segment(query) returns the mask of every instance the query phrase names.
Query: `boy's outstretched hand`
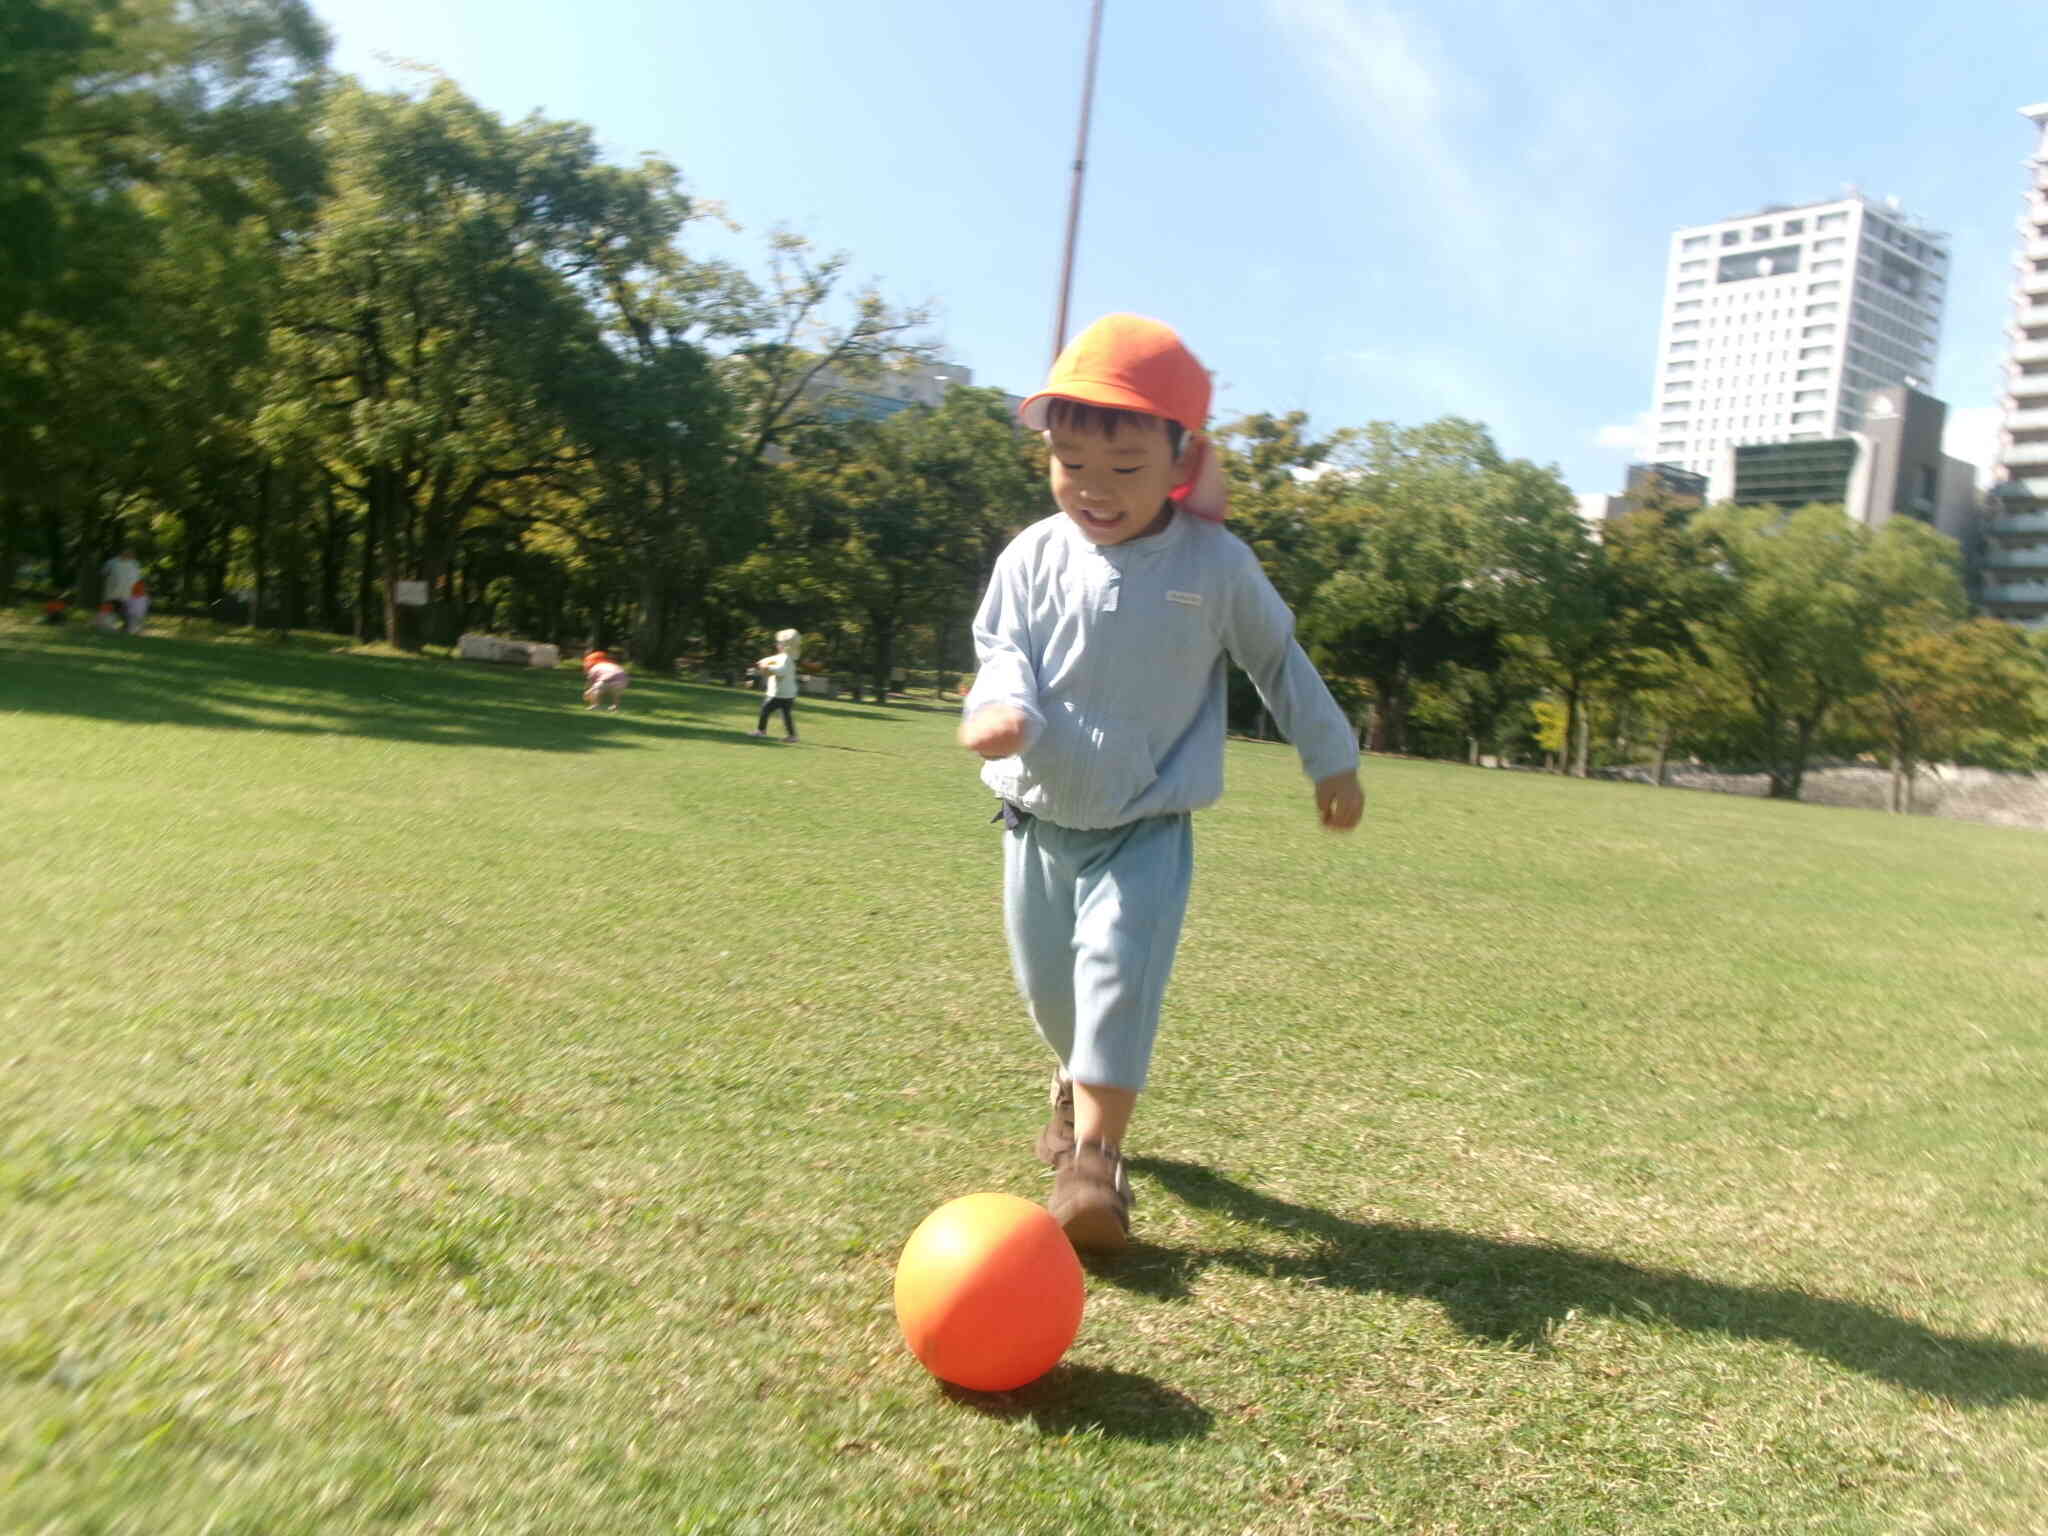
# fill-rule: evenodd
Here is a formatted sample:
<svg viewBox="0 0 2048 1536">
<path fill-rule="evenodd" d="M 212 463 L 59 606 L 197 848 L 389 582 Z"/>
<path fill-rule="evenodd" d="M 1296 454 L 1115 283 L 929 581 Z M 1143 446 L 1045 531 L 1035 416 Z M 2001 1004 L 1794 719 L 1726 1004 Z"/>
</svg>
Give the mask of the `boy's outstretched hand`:
<svg viewBox="0 0 2048 1536">
<path fill-rule="evenodd" d="M 986 759 L 999 759 L 1016 754 L 1022 747 L 1027 721 L 1022 713 L 1007 705 L 989 704 L 962 721 L 958 729 L 958 742 Z"/>
<path fill-rule="evenodd" d="M 1356 772 L 1344 772 L 1316 781 L 1315 790 L 1319 819 L 1326 828 L 1335 831 L 1349 831 L 1357 826 L 1363 815 L 1364 797 Z"/>
</svg>

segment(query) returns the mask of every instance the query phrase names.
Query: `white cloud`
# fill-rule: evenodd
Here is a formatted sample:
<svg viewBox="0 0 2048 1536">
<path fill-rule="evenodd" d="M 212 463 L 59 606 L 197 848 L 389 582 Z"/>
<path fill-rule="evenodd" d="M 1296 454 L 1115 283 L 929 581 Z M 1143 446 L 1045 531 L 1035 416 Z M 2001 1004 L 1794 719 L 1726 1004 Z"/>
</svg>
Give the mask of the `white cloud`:
<svg viewBox="0 0 2048 1536">
<path fill-rule="evenodd" d="M 1598 447 L 1639 460 L 1648 459 L 1651 441 L 1652 414 L 1645 410 L 1629 422 L 1601 425 L 1594 434 L 1593 441 Z"/>
<path fill-rule="evenodd" d="M 1439 266 L 1453 271 L 1464 294 L 1512 315 L 1520 327 L 1535 319 L 1576 334 L 1583 328 L 1569 317 L 1607 309 L 1620 241 L 1608 195 L 1624 158 L 1626 100 L 1603 73 L 1574 67 L 1575 52 L 1544 49 L 1539 65 L 1543 89 L 1505 122 L 1495 93 L 1431 28 L 1432 8 L 1405 0 L 1263 0 L 1275 33 L 1290 44 L 1305 74 L 1320 86 L 1336 118 L 1359 137 L 1386 216 L 1403 219 Z M 1503 48 L 1541 47 L 1508 6 L 1496 18 Z M 1509 223 L 1518 250 L 1543 253 L 1542 260 L 1504 260 L 1502 235 Z"/>
<path fill-rule="evenodd" d="M 1524 55 L 1543 86 L 1506 107 L 1478 61 L 1456 51 L 1444 11 L 1412 0 L 1262 0 L 1265 18 L 1338 130 L 1337 157 L 1348 147 L 1362 195 L 1369 199 L 1403 272 L 1424 272 L 1456 305 L 1432 326 L 1418 313 L 1388 318 L 1400 378 L 1402 418 L 1455 413 L 1486 422 L 1504 444 L 1525 442 L 1533 423 L 1554 421 L 1556 401 L 1543 392 L 1572 386 L 1575 366 L 1606 353 L 1647 356 L 1654 333 L 1654 309 L 1635 315 L 1615 301 L 1640 262 L 1619 257 L 1642 232 L 1617 228 L 1616 192 L 1628 165 L 1629 97 L 1574 50 L 1552 46 L 1553 23 L 1507 4 L 1491 7 L 1503 47 Z M 1604 443 L 1610 451 L 1640 454 L 1642 444 Z M 1356 364 L 1385 366 L 1391 359 L 1354 356 Z M 1508 256 L 1507 251 L 1541 253 L 1540 260 Z"/>
<path fill-rule="evenodd" d="M 1947 415 L 1942 445 L 1945 454 L 1967 461 L 1977 466 L 1977 482 L 1980 488 L 1989 486 L 2000 443 L 2001 408 L 1995 406 L 1951 408 Z"/>
<path fill-rule="evenodd" d="M 1266 0 L 1269 17 L 1291 38 L 1336 105 L 1372 145 L 1378 165 L 1394 170 L 1443 236 L 1446 249 L 1460 251 L 1494 283 L 1502 281 L 1496 249 L 1494 208 L 1452 142 L 1444 114 L 1448 67 L 1430 62 L 1426 43 L 1399 15 L 1379 4 L 1352 5 L 1343 0 Z"/>
<path fill-rule="evenodd" d="M 1432 344 L 1404 345 L 1384 344 L 1334 350 L 1327 354 L 1329 359 L 1380 385 L 1382 406 L 1401 420 L 1418 420 L 1453 414 L 1479 420 L 1497 433 L 1513 418 L 1514 401 L 1499 388 L 1496 379 L 1451 347 Z"/>
</svg>

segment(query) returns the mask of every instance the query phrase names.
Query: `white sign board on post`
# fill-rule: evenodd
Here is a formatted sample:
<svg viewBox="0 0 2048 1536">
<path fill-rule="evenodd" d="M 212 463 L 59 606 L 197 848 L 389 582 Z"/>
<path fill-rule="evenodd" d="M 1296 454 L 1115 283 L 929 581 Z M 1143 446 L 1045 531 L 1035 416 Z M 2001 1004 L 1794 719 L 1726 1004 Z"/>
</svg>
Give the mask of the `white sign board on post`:
<svg viewBox="0 0 2048 1536">
<path fill-rule="evenodd" d="M 394 585 L 394 603 L 400 606 L 425 606 L 428 602 L 428 583 L 422 580 L 399 580 Z"/>
</svg>

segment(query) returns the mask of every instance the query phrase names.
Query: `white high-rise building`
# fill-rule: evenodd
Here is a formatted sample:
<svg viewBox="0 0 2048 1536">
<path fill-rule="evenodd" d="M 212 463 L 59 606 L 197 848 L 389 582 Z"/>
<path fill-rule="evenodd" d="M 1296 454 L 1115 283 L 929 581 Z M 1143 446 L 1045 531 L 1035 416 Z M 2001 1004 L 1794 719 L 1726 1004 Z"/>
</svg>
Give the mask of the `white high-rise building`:
<svg viewBox="0 0 2048 1536">
<path fill-rule="evenodd" d="M 1752 215 L 1679 229 L 1671 239 L 1651 417 L 1650 458 L 1711 478 L 1713 500 L 1729 494 L 1735 445 L 1832 439 L 1860 428 L 1868 391 L 1901 383 L 1931 393 L 1949 264 L 1946 236 L 1923 227 L 1895 207 L 1854 194 L 1835 201 L 1791 207 L 1776 204 Z"/>
<path fill-rule="evenodd" d="M 2048 101 L 2021 109 L 2036 128 L 2037 143 L 2027 165 L 2026 203 L 2020 220 L 1999 457 L 1989 514 L 1984 522 L 1984 605 L 1988 614 L 2032 627 L 2048 628 Z"/>
</svg>

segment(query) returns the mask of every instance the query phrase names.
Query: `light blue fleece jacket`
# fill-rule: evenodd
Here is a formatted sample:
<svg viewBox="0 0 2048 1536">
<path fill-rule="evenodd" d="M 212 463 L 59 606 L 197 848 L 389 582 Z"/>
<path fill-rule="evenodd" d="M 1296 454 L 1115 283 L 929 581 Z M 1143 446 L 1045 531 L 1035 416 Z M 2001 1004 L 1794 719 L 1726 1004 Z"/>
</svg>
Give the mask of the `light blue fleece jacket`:
<svg viewBox="0 0 2048 1536">
<path fill-rule="evenodd" d="M 1164 531 L 1117 545 L 1096 546 L 1062 513 L 1029 526 L 1000 554 L 973 626 L 979 669 L 962 711 L 1004 703 L 1022 712 L 1028 724 L 1021 753 L 984 764 L 981 779 L 998 795 L 1051 823 L 1075 829 L 1107 829 L 1149 816 L 1197 810 L 1222 795 L 1226 710 L 1226 654 L 1247 672 L 1313 781 L 1358 767 L 1355 734 L 1294 636 L 1293 617 L 1248 546 L 1222 526 L 1178 511 Z"/>
</svg>

